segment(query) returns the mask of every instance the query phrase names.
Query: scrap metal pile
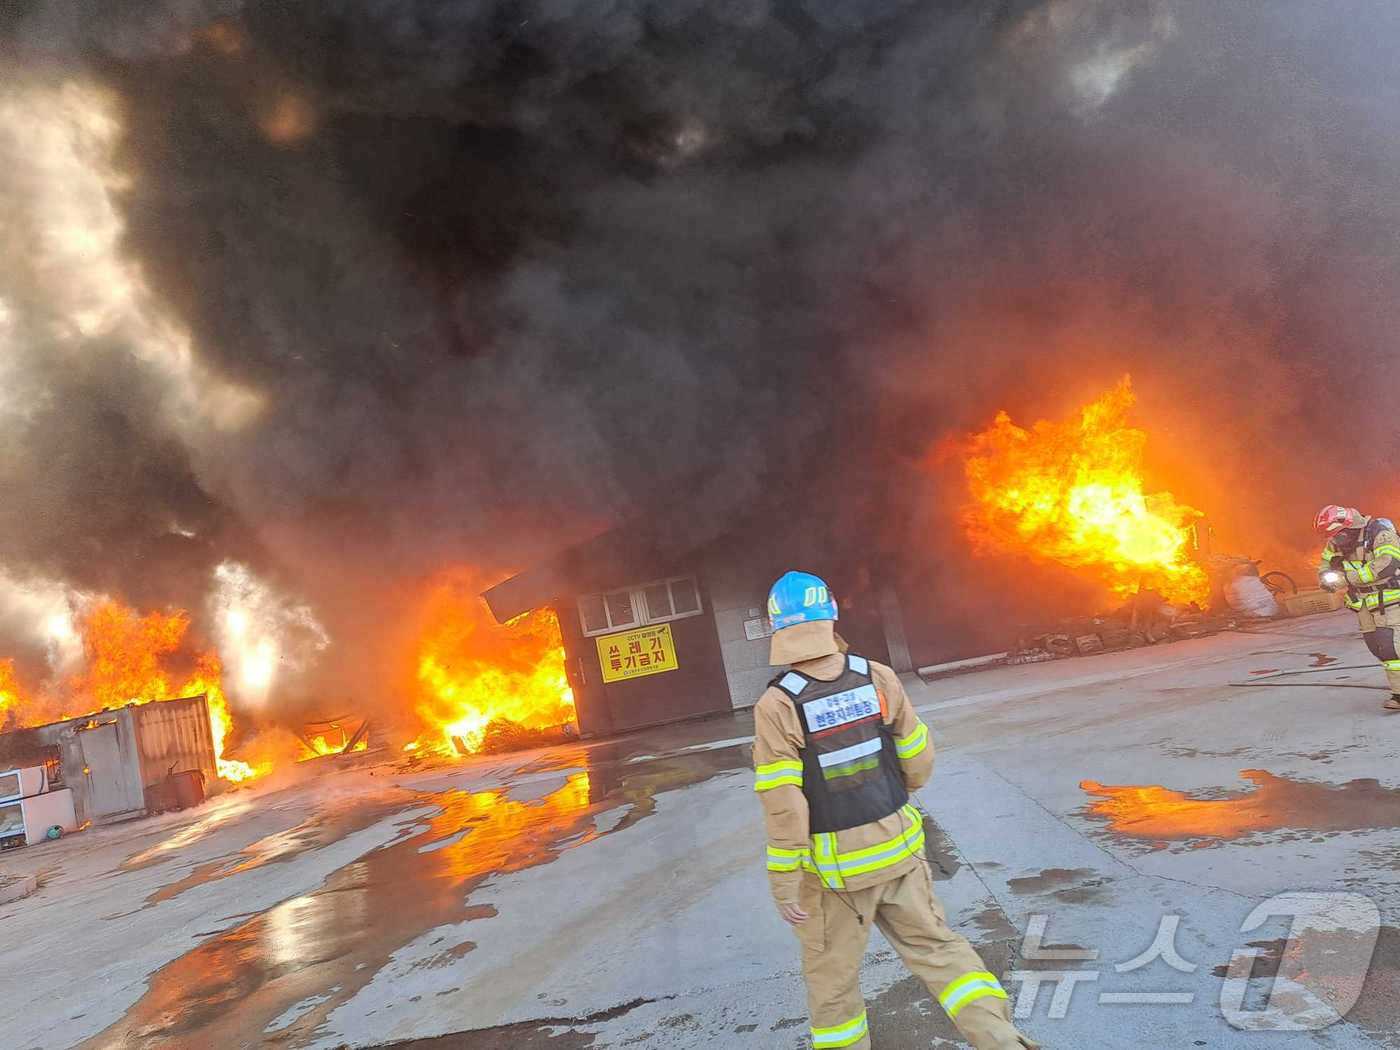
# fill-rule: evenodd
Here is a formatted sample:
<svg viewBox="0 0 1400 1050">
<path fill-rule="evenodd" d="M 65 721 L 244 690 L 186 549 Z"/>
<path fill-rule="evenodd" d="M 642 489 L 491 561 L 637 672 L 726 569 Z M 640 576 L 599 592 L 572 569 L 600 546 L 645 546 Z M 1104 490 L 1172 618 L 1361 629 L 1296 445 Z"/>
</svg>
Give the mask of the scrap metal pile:
<svg viewBox="0 0 1400 1050">
<path fill-rule="evenodd" d="M 1318 589 L 1300 589 L 1291 576 L 1279 571 L 1260 573 L 1257 562 L 1244 557 L 1214 554 L 1201 559 L 1210 580 L 1210 598 L 1204 607 L 1195 603 L 1180 605 L 1167 601 L 1160 593 L 1144 587 L 1117 608 L 1099 615 L 1067 618 L 1022 628 L 1008 652 L 1006 663 L 1022 663 L 1115 651 L 1208 635 L 1282 617 L 1307 615 L 1335 610 L 1341 605 L 1340 598 Z"/>
</svg>

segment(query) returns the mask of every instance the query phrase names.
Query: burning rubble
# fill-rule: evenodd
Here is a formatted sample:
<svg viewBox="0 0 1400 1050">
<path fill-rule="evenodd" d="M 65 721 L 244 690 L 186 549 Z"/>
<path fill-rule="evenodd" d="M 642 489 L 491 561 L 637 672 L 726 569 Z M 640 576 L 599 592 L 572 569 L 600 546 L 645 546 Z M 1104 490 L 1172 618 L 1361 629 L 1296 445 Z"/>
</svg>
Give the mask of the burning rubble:
<svg viewBox="0 0 1400 1050">
<path fill-rule="evenodd" d="M 964 466 L 971 498 L 963 520 L 974 551 L 988 555 L 1009 549 L 1032 559 L 1052 561 L 1093 575 L 1112 594 L 1124 599 L 1148 588 L 1174 603 L 1206 605 L 1211 587 L 1206 571 L 1192 556 L 1190 524 L 1201 512 L 1177 502 L 1169 492 L 1148 492 L 1142 464 L 1148 435 L 1127 422 L 1136 400 L 1128 377 L 1066 421 L 1039 420 L 1026 430 L 1001 411 L 990 428 L 968 439 Z"/>
<path fill-rule="evenodd" d="M 269 765 L 256 766 L 225 756 L 234 724 L 223 688 L 223 666 L 214 650 L 191 650 L 188 646 L 189 615 L 181 610 L 141 613 L 113 599 L 96 600 L 77 620 L 83 647 L 83 669 L 39 695 L 20 688 L 11 659 L 0 662 L 0 716 L 8 715 L 11 729 L 63 718 L 76 711 L 111 708 L 198 695 L 206 696 L 219 775 L 230 782 L 244 782 L 269 772 Z"/>
<path fill-rule="evenodd" d="M 1094 581 L 1101 595 L 1097 614 L 1019 625 L 1020 635 L 1011 646 L 1011 658 L 1024 660 L 1088 654 L 1203 634 L 1226 626 L 1237 615 L 1272 617 L 1282 612 L 1251 559 L 1209 551 L 1210 528 L 1202 512 L 1177 500 L 1170 492 L 1150 490 L 1145 463 L 1149 435 L 1130 421 L 1136 401 L 1130 376 L 1120 382 L 1064 420 L 1039 420 L 1028 428 L 1017 425 L 1005 411 L 999 412 L 991 426 L 961 442 L 962 466 L 970 498 L 962 513 L 969 547 L 980 557 L 1013 556 L 1072 570 L 1079 579 Z M 1051 616 L 1051 602 L 1040 619 Z M 1244 600 L 1245 584 L 1254 585 Z"/>
<path fill-rule="evenodd" d="M 306 723 L 297 737 L 305 752 L 300 757 L 300 761 L 308 761 L 318 758 L 368 751 L 369 719 L 343 716 L 338 718 L 317 720 Z"/>
<path fill-rule="evenodd" d="M 307 606 L 290 601 L 240 563 L 225 560 L 211 574 L 207 599 L 195 613 L 176 606 L 144 611 L 113 596 L 81 592 L 55 580 L 0 578 L 0 605 L 15 636 L 14 656 L 0 660 L 0 731 L 49 724 L 84 712 L 203 695 L 209 712 L 212 743 L 220 776 L 235 783 L 253 779 L 284 763 L 301 746 L 281 747 L 271 740 L 260 741 L 256 754 L 234 759 L 234 706 L 263 727 L 271 720 L 264 711 L 274 686 L 310 666 L 330 640 Z M 245 721 L 242 737 L 246 742 L 251 721 Z M 44 653 L 42 673 L 36 650 Z"/>
<path fill-rule="evenodd" d="M 546 609 L 528 613 L 504 625 L 497 625 L 479 594 L 484 589 L 480 576 L 466 570 L 453 570 L 432 583 L 423 605 L 411 687 L 417 715 L 425 728 L 406 750 L 458 754 L 512 748 L 561 739 L 574 723 L 574 700 L 565 669 L 565 653 L 555 613 Z"/>
<path fill-rule="evenodd" d="M 268 705 L 274 670 L 293 658 L 294 627 L 303 631 L 316 651 L 330 643 L 306 608 L 272 601 L 266 588 L 227 565 L 220 567 L 211 604 L 219 648 L 202 646 L 192 630 L 192 617 L 184 610 L 140 611 L 114 599 L 73 597 L 76 611 L 69 625 L 80 641 L 80 656 L 70 673 L 53 675 L 38 688 L 28 688 L 13 659 L 0 660 L 0 729 L 16 729 L 66 718 L 79 711 L 115 708 L 202 694 L 206 697 L 219 775 L 229 782 L 242 783 L 301 761 L 368 751 L 371 722 L 363 713 L 291 722 L 273 706 L 259 715 L 259 730 L 237 759 L 231 755 L 235 724 L 226 691 L 225 651 L 239 669 L 232 682 L 244 704 Z M 573 696 L 565 673 L 562 640 L 554 613 L 544 609 L 499 626 L 479 598 L 483 576 L 458 568 L 434 578 L 419 602 L 418 619 L 404 642 L 403 655 L 412 670 L 396 704 L 413 709 L 418 733 L 404 751 L 452 757 L 478 752 L 519 748 L 564 739 L 574 721 Z"/>
</svg>

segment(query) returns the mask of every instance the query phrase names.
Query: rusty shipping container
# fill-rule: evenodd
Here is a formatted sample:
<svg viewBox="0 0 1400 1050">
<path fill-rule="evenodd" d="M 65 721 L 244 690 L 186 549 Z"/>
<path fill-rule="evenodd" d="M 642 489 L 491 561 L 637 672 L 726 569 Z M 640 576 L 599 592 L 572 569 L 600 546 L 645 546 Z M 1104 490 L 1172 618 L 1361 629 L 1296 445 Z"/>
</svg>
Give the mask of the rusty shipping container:
<svg viewBox="0 0 1400 1050">
<path fill-rule="evenodd" d="M 78 821 L 104 824 L 146 815 L 171 774 L 199 772 L 210 786 L 216 782 L 217 773 L 207 701 L 203 694 L 188 698 L 131 705 L 72 718 L 27 730 L 36 743 L 59 748 L 64 783 L 73 789 Z"/>
<path fill-rule="evenodd" d="M 172 773 L 200 771 L 211 785 L 217 774 L 211 724 L 205 695 L 130 707 L 137 744 L 143 786 L 148 788 L 162 781 Z"/>
</svg>

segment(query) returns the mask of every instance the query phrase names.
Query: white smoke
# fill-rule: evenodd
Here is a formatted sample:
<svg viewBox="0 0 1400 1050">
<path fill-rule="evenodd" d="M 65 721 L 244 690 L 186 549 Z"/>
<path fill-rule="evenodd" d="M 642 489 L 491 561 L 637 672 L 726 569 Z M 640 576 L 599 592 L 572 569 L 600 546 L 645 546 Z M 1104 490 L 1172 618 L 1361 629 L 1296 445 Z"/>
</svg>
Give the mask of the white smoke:
<svg viewBox="0 0 1400 1050">
<path fill-rule="evenodd" d="M 310 669 L 331 641 L 309 607 L 293 601 L 254 575 L 247 566 L 227 560 L 216 567 L 209 606 L 216 642 L 228 676 L 225 687 L 240 704 L 264 708 L 279 682 Z"/>
<path fill-rule="evenodd" d="M 49 670 L 54 677 L 72 673 L 80 668 L 83 658 L 82 640 L 77 627 L 77 612 L 90 597 L 74 591 L 61 582 L 48 579 L 22 579 L 0 572 L 0 636 L 26 641 L 32 649 L 43 652 Z"/>
</svg>

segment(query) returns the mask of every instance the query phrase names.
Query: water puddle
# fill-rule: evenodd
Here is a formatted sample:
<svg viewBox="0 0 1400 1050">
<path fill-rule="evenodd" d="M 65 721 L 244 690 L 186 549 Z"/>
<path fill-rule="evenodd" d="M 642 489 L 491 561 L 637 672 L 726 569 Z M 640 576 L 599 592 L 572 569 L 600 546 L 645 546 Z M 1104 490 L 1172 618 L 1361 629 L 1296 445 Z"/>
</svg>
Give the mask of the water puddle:
<svg viewBox="0 0 1400 1050">
<path fill-rule="evenodd" d="M 1092 781 L 1081 781 L 1081 788 L 1096 799 L 1086 806 L 1086 815 L 1101 820 L 1112 835 L 1155 843 L 1162 849 L 1169 844 L 1187 842 L 1198 848 L 1241 839 L 1254 834 L 1290 829 L 1318 833 L 1331 833 L 1400 827 L 1400 789 L 1386 788 L 1375 779 L 1360 779 L 1337 785 L 1280 777 L 1263 770 L 1246 769 L 1239 776 L 1253 786 L 1245 790 L 1224 790 L 1216 798 L 1202 798 L 1158 785 L 1105 785 Z"/>
<path fill-rule="evenodd" d="M 1072 869 L 1050 868 L 1033 875 L 1009 879 L 1007 884 L 1012 893 L 1022 896 L 1047 896 L 1066 903 L 1093 903 L 1107 899 L 1108 891 L 1104 888 L 1111 880 L 1092 869 L 1080 868 Z"/>
<path fill-rule="evenodd" d="M 339 804 L 297 826 L 264 837 L 245 847 L 236 854 L 197 865 L 188 875 L 156 890 L 145 899 L 142 910 L 174 898 L 191 889 L 275 863 L 287 863 L 307 853 L 333 844 L 412 804 L 417 796 L 408 792 L 396 791 L 372 800 L 362 800 L 356 805 Z"/>
<path fill-rule="evenodd" d="M 285 901 L 208 940 L 153 974 L 146 994 L 115 1024 L 83 1045 L 93 1049 L 242 1045 L 243 1034 L 279 1023 L 278 1041 L 290 1046 L 306 1040 L 334 1009 L 351 998 L 386 964 L 396 950 L 434 927 L 490 917 L 495 912 L 469 903 L 471 893 L 492 878 L 552 862 L 564 852 L 631 826 L 655 812 L 655 796 L 749 765 L 748 748 L 736 747 L 619 770 L 605 766 L 563 776 L 550 792 L 524 801 L 510 797 L 509 789 L 410 794 L 409 807 L 433 806 L 435 814 L 403 820 L 398 839 L 331 874 L 317 891 Z M 443 945 L 444 964 L 471 950 L 471 942 Z"/>
</svg>

